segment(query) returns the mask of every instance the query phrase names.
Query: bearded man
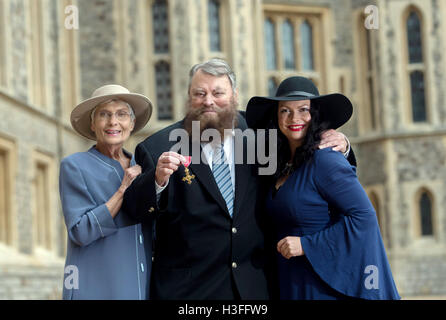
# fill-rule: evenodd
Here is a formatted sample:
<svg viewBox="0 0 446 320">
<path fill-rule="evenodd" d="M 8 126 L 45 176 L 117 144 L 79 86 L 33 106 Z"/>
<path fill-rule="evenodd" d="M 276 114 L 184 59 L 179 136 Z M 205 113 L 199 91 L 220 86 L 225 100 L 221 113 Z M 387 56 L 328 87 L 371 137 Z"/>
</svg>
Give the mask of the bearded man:
<svg viewBox="0 0 446 320">
<path fill-rule="evenodd" d="M 256 201 L 261 192 L 257 169 L 252 164 L 234 163 L 234 152 L 241 149 L 234 147 L 233 129 L 238 128 L 244 131 L 247 127 L 244 117 L 237 109 L 237 93 L 235 76 L 229 65 L 221 59 L 212 59 L 201 64 L 194 65 L 191 70 L 188 95 L 187 114 L 184 119 L 154 134 L 138 145 L 135 152 L 135 160 L 142 168 L 142 173 L 125 192 L 124 210 L 135 219 L 149 224 L 156 220 L 154 231 L 154 254 L 152 270 L 152 299 L 237 300 L 242 299 L 257 300 L 270 298 L 270 288 L 266 277 L 265 221 L 261 203 Z M 184 129 L 188 134 L 190 147 L 194 142 L 193 127 L 199 120 L 200 136 L 207 129 L 216 129 L 221 138 L 210 141 L 198 141 L 201 163 L 189 162 L 188 157 L 193 155 L 194 147 L 188 149 L 192 152 L 181 150 L 181 154 L 171 151 L 178 141 L 168 139 L 174 129 Z M 347 144 L 342 134 L 333 131 L 325 134 L 322 144 L 345 151 Z"/>
</svg>

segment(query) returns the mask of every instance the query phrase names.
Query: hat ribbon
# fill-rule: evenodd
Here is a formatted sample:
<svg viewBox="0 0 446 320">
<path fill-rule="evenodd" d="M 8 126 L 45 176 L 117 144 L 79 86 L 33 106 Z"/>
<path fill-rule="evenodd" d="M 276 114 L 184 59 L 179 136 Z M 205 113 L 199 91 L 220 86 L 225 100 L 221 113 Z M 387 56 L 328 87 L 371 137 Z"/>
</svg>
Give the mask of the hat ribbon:
<svg viewBox="0 0 446 320">
<path fill-rule="evenodd" d="M 297 96 L 313 97 L 316 95 L 307 92 L 301 91 L 291 91 L 284 95 L 282 95 L 282 97 Z"/>
</svg>

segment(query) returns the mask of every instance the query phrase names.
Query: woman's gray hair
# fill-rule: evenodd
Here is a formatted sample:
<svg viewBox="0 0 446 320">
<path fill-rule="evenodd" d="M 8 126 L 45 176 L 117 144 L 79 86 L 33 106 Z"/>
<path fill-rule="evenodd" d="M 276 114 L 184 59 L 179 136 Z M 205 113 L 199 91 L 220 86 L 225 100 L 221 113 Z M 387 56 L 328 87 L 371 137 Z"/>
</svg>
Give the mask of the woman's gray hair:
<svg viewBox="0 0 446 320">
<path fill-rule="evenodd" d="M 196 64 L 190 69 L 189 76 L 189 82 L 188 91 L 190 90 L 192 78 L 197 71 L 201 70 L 206 73 L 217 77 L 227 75 L 230 81 L 232 89 L 234 94 L 236 93 L 236 78 L 234 73 L 229 65 L 226 61 L 217 58 L 213 58 L 203 63 Z"/>
<path fill-rule="evenodd" d="M 93 122 L 96 109 L 101 106 L 107 104 L 111 102 L 117 102 L 119 101 L 125 103 L 129 109 L 130 117 L 132 121 L 136 119 L 133 109 L 127 102 L 120 99 L 109 99 L 95 106 L 91 113 L 91 122 Z"/>
</svg>

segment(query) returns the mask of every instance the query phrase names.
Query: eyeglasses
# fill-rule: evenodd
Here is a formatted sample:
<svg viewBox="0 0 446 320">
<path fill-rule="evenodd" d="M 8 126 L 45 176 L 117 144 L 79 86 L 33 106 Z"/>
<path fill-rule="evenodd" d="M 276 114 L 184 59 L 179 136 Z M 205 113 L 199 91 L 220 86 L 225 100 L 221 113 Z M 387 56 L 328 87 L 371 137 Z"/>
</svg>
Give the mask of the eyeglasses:
<svg viewBox="0 0 446 320">
<path fill-rule="evenodd" d="M 98 113 L 98 117 L 99 119 L 104 121 L 109 120 L 111 119 L 113 115 L 116 115 L 117 120 L 120 121 L 125 121 L 129 119 L 130 118 L 130 114 L 124 111 L 118 111 L 114 113 L 107 111 L 101 111 Z"/>
</svg>

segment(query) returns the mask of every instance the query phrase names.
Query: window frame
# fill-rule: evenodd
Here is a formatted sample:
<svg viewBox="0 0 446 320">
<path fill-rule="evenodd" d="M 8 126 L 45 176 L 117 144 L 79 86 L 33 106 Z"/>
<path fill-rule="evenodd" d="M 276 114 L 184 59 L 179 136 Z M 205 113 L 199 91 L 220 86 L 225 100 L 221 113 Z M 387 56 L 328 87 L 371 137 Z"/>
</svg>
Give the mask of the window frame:
<svg viewBox="0 0 446 320">
<path fill-rule="evenodd" d="M 414 227 L 413 229 L 415 238 L 419 240 L 424 240 L 422 239 L 431 240 L 436 240 L 438 236 L 437 223 L 437 217 L 435 197 L 433 192 L 429 188 L 425 186 L 421 186 L 416 191 L 413 199 L 414 203 L 415 212 L 414 213 Z M 431 213 L 432 231 L 432 235 L 422 235 L 422 222 L 421 209 L 420 202 L 423 194 L 427 194 L 431 204 Z"/>
<path fill-rule="evenodd" d="M 330 52 L 324 52 L 325 43 L 328 43 L 329 30 L 328 25 L 329 9 L 324 7 L 318 7 L 272 4 L 262 4 L 262 29 L 261 46 L 264 57 L 259 62 L 261 63 L 263 78 L 262 90 L 268 94 L 268 82 L 270 78 L 275 78 L 278 83 L 290 76 L 294 76 L 297 74 L 313 79 L 321 94 L 328 89 L 328 71 L 326 67 L 330 57 Z M 310 71 L 302 70 L 302 59 L 300 49 L 300 26 L 306 19 L 312 28 L 313 60 L 314 70 Z M 285 69 L 282 49 L 281 36 L 282 23 L 288 20 L 292 23 L 295 40 L 294 46 L 295 54 L 295 69 Z M 266 39 L 264 31 L 265 21 L 270 18 L 275 25 L 275 32 L 276 42 L 275 49 L 277 62 L 275 70 L 268 70 L 266 66 Z"/>
<path fill-rule="evenodd" d="M 282 57 L 283 63 L 283 68 L 286 70 L 295 70 L 298 65 L 297 56 L 296 43 L 293 41 L 292 46 L 293 54 L 293 58 L 294 68 L 287 68 L 285 59 L 284 46 L 284 41 L 282 41 L 281 46 Z M 282 22 L 280 26 L 281 30 L 280 31 L 281 34 L 285 33 L 283 31 L 284 24 L 288 22 L 291 26 L 292 38 L 294 40 L 296 37 L 296 27 L 293 23 L 290 18 L 285 18 Z"/>
<path fill-rule="evenodd" d="M 219 0 L 207 0 L 206 4 L 207 12 L 207 25 L 208 43 L 208 47 L 210 52 L 224 52 L 224 45 L 222 37 L 223 32 L 222 31 L 222 25 L 223 17 L 222 13 L 223 7 L 223 1 Z M 211 36 L 209 20 L 210 18 L 209 13 L 209 9 L 210 11 L 209 5 L 211 1 L 214 2 L 218 3 L 218 21 L 219 27 L 218 31 L 219 43 L 219 50 L 214 50 L 211 46 Z"/>
<path fill-rule="evenodd" d="M 45 0 L 26 1 L 25 8 L 27 18 L 27 36 L 28 40 L 27 67 L 29 102 L 38 109 L 48 113 L 50 106 L 50 83 L 48 77 L 49 68 L 48 67 L 46 56 L 48 45 L 46 21 L 50 21 L 47 19 L 48 12 L 44 9 Z"/>
<path fill-rule="evenodd" d="M 230 15 L 229 0 L 218 0 L 220 5 L 219 9 L 220 35 L 220 50 L 216 51 L 212 50 L 210 46 L 209 17 L 209 0 L 201 0 L 201 4 L 204 9 L 201 16 L 204 20 L 204 26 L 206 31 L 203 35 L 206 42 L 205 50 L 204 54 L 208 59 L 213 58 L 219 58 L 223 59 L 228 60 L 228 51 L 231 45 L 230 42 L 230 37 L 233 31 L 231 30 L 232 26 L 228 18 Z M 228 32 L 223 32 L 224 30 L 228 30 Z"/>
<path fill-rule="evenodd" d="M 267 51 L 267 41 L 266 36 L 263 37 L 264 45 L 264 50 L 266 65 L 265 63 L 264 67 L 267 72 L 274 71 L 278 69 L 279 62 L 278 61 L 279 59 L 277 50 L 277 46 L 275 44 L 272 51 L 274 52 L 274 60 L 275 68 L 273 69 L 269 69 L 267 64 L 269 59 L 268 60 Z M 277 26 L 278 24 L 276 20 L 270 17 L 265 17 L 263 25 L 263 31 L 265 34 L 266 22 L 270 20 L 272 27 L 272 32 L 273 38 L 274 36 L 273 42 L 277 42 Z"/>
<path fill-rule="evenodd" d="M 67 30 L 64 26 L 59 33 L 59 59 L 61 67 L 59 71 L 61 94 L 62 111 L 61 120 L 64 124 L 71 126 L 70 121 L 70 116 L 73 106 L 77 105 L 81 99 L 80 71 L 79 40 L 79 33 L 75 30 Z M 66 16 L 65 11 L 65 7 L 69 5 L 77 6 L 77 0 L 62 0 L 59 9 L 59 14 L 64 25 Z"/>
<path fill-rule="evenodd" d="M 146 49 L 148 65 L 147 79 L 149 95 L 154 106 L 151 119 L 154 119 L 158 125 L 162 127 L 171 123 L 176 119 L 176 113 L 174 94 L 174 86 L 172 74 L 172 25 L 170 17 L 172 16 L 172 6 L 171 1 L 165 0 L 167 7 L 167 11 L 168 39 L 169 49 L 167 53 L 155 53 L 155 40 L 153 24 L 153 6 L 156 0 L 144 0 L 143 13 L 144 11 L 143 19 L 145 22 L 145 30 L 147 30 L 147 36 Z M 159 62 L 164 62 L 168 64 L 170 68 L 170 80 L 171 102 L 171 115 L 170 119 L 159 119 L 158 117 L 159 105 L 157 95 L 158 95 L 156 79 L 156 67 Z"/>
<path fill-rule="evenodd" d="M 157 103 L 157 110 L 156 117 L 157 121 L 170 121 L 174 120 L 174 115 L 173 104 L 174 100 L 172 88 L 172 68 L 170 63 L 164 60 L 158 60 L 154 65 L 154 73 L 155 95 Z M 159 65 L 166 65 L 168 70 L 167 73 L 169 75 L 170 91 L 170 116 L 166 117 L 160 118 L 160 109 L 158 101 L 158 96 L 159 92 L 158 85 L 157 77 L 158 79 L 158 74 L 157 70 Z"/>
<path fill-rule="evenodd" d="M 0 1 L 0 88 L 5 88 L 5 89 L 9 87 L 8 82 L 9 75 L 8 64 L 9 66 L 8 59 L 8 51 L 7 49 L 9 45 L 8 37 L 9 33 L 7 29 L 10 25 L 6 22 L 7 17 L 6 13 L 8 9 L 7 5 L 9 4 L 5 1 Z"/>
<path fill-rule="evenodd" d="M 362 8 L 356 11 L 354 20 L 357 21 L 357 28 L 358 32 L 355 33 L 355 53 L 356 61 L 359 66 L 356 71 L 356 75 L 359 80 L 359 89 L 361 101 L 363 108 L 357 108 L 359 124 L 358 130 L 362 134 L 368 132 L 376 132 L 380 130 L 382 126 L 379 115 L 379 84 L 377 70 L 377 63 L 375 59 L 377 52 L 377 48 L 373 45 L 379 35 L 377 30 L 368 30 L 364 25 L 366 17 Z M 372 88 L 369 87 L 371 83 Z M 371 45 L 367 41 L 369 40 Z"/>
<path fill-rule="evenodd" d="M 391 230 L 392 216 L 385 213 L 387 208 L 384 200 L 386 192 L 385 193 L 385 188 L 383 185 L 375 184 L 365 188 L 368 197 L 376 212 L 382 238 L 384 245 L 387 249 L 391 249 L 392 241 L 392 235 L 389 231 Z M 375 197 L 377 201 L 375 204 L 373 197 Z"/>
<path fill-rule="evenodd" d="M 57 191 L 53 181 L 57 181 L 56 170 L 56 162 L 53 156 L 38 150 L 32 150 L 32 168 L 31 173 L 32 181 L 31 188 L 32 200 L 31 204 L 32 226 L 32 231 L 33 245 L 32 250 L 34 255 L 42 255 L 40 254 L 55 256 L 59 256 L 59 249 L 55 240 L 57 239 L 57 222 L 59 221 L 56 215 L 55 208 Z M 37 179 L 37 167 L 43 164 L 46 168 L 46 179 L 45 177 L 46 188 L 48 192 L 45 206 L 48 210 L 45 214 L 48 223 L 44 226 L 47 239 L 45 240 L 47 245 L 39 245 L 37 233 L 42 232 L 39 229 L 39 223 L 37 223 L 38 215 L 36 187 Z"/>
<path fill-rule="evenodd" d="M 430 101 L 430 84 L 427 54 L 427 44 L 428 38 L 426 34 L 426 25 L 424 15 L 421 9 L 414 5 L 410 5 L 404 9 L 402 16 L 401 24 L 403 48 L 404 85 L 406 89 L 404 94 L 406 101 L 403 112 L 403 117 L 407 125 L 414 126 L 424 126 L 432 124 L 432 113 Z M 416 13 L 420 22 L 420 29 L 423 62 L 419 63 L 410 63 L 409 58 L 409 48 L 408 37 L 407 22 L 409 17 L 412 12 Z M 424 96 L 426 119 L 425 121 L 414 121 L 413 116 L 412 91 L 411 88 L 411 74 L 415 71 L 420 71 L 423 73 L 424 85 Z"/>
<path fill-rule="evenodd" d="M 1 241 L 0 245 L 10 248 L 17 249 L 18 242 L 16 200 L 15 202 L 16 194 L 16 180 L 15 180 L 17 164 L 17 147 L 15 141 L 0 134 L 0 152 L 4 153 L 6 162 L 7 174 L 5 178 L 5 199 L 7 211 L 6 213 L 9 217 L 7 222 L 8 232 L 8 238 L 6 242 Z"/>
</svg>

